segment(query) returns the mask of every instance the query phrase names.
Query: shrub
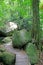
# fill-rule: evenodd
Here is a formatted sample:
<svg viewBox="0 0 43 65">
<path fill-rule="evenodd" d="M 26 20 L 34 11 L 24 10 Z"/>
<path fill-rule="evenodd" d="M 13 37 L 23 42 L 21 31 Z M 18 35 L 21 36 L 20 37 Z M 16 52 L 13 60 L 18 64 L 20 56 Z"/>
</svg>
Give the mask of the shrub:
<svg viewBox="0 0 43 65">
<path fill-rule="evenodd" d="M 2 62 L 2 52 L 0 52 L 0 62 Z"/>
<path fill-rule="evenodd" d="M 19 31 L 14 31 L 14 33 L 12 39 L 13 47 L 21 48 L 21 47 L 27 43 L 30 39 L 30 37 L 29 32 L 28 32 L 24 29 Z"/>
<path fill-rule="evenodd" d="M 27 54 L 30 59 L 31 64 L 33 64 L 37 63 L 39 59 L 37 51 L 36 46 L 31 43 L 29 43 L 26 47 L 26 49 L 25 50 Z"/>
<path fill-rule="evenodd" d="M 0 48 L 0 62 L 2 62 L 3 51 L 4 52 L 5 52 L 5 48 L 1 47 Z"/>
<path fill-rule="evenodd" d="M 3 60 L 3 63 L 6 65 L 11 65 L 15 63 L 15 60 L 16 56 L 15 55 L 8 52 L 3 52 L 3 58 L 2 56 Z"/>
</svg>

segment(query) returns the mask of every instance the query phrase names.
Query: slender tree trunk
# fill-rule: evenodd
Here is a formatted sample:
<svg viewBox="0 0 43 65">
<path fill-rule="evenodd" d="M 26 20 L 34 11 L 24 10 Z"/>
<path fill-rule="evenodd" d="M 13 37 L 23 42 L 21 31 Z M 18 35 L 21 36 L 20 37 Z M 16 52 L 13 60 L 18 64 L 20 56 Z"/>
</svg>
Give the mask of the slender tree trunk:
<svg viewBox="0 0 43 65">
<path fill-rule="evenodd" d="M 32 5 L 33 15 L 32 28 L 32 40 L 33 38 L 35 43 L 36 41 L 37 46 L 39 44 L 40 40 L 40 23 L 39 10 L 39 0 L 32 0 Z"/>
</svg>

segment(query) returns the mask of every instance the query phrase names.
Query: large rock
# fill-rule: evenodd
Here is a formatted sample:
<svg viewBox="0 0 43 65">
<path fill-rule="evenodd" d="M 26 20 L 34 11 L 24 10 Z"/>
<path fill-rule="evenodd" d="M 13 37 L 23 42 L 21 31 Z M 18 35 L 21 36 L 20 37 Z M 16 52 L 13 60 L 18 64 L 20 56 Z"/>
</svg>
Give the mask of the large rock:
<svg viewBox="0 0 43 65">
<path fill-rule="evenodd" d="M 13 22 L 6 22 L 5 29 L 7 33 L 13 31 L 15 31 L 13 30 L 17 28 L 17 24 Z"/>
<path fill-rule="evenodd" d="M 3 61 L 3 63 L 6 65 L 11 65 L 15 64 L 16 56 L 17 55 L 7 52 L 3 52 L 3 57 L 2 55 Z"/>
<path fill-rule="evenodd" d="M 31 64 L 39 63 L 38 62 L 39 58 L 36 47 L 34 44 L 30 43 L 27 44 L 29 45 L 27 45 L 25 50 L 27 54 L 30 59 Z"/>
<path fill-rule="evenodd" d="M 3 62 L 4 64 L 5 65 L 10 65 L 15 64 L 16 59 L 16 55 L 11 53 L 7 51 L 6 50 L 4 47 L 0 47 L 0 62 Z"/>
<path fill-rule="evenodd" d="M 7 43 L 11 41 L 11 38 L 9 37 L 5 37 L 2 41 L 3 43 Z"/>
<path fill-rule="evenodd" d="M 13 30 L 17 28 L 17 24 L 13 22 L 7 22 L 6 25 L 6 32 L 12 31 Z"/>
<path fill-rule="evenodd" d="M 6 49 L 2 47 L 0 47 L 0 52 L 2 52 L 6 51 Z"/>
<path fill-rule="evenodd" d="M 4 34 L 4 36 L 8 35 L 12 35 L 14 30 L 17 28 L 17 24 L 12 22 L 6 22 L 4 27 L 0 28 L 1 34 L 0 35 L 3 36 Z"/>
<path fill-rule="evenodd" d="M 3 48 L 0 44 L 0 62 L 2 62 L 3 51 L 4 52 L 5 52 L 5 48 Z"/>
<path fill-rule="evenodd" d="M 13 47 L 21 48 L 23 46 L 31 39 L 31 35 L 28 33 L 30 32 L 28 32 L 24 29 L 23 29 L 19 31 L 14 31 L 14 33 L 12 39 Z"/>
</svg>

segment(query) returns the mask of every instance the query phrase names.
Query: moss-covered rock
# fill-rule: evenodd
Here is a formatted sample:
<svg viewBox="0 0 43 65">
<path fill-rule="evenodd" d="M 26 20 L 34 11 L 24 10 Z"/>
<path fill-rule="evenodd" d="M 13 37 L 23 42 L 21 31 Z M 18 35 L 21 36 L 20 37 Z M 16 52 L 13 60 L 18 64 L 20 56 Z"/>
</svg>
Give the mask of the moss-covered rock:
<svg viewBox="0 0 43 65">
<path fill-rule="evenodd" d="M 5 52 L 5 48 L 4 48 L 0 46 L 0 62 L 2 62 L 3 51 L 4 52 Z"/>
<path fill-rule="evenodd" d="M 29 44 L 27 45 L 25 50 L 27 54 L 30 59 L 31 64 L 39 63 L 38 62 L 39 58 L 38 55 L 37 50 L 35 45 L 31 43 L 27 43 Z"/>
<path fill-rule="evenodd" d="M 30 33 L 28 32 L 24 29 L 23 29 L 19 31 L 14 31 L 14 33 L 12 39 L 13 47 L 15 47 L 20 48 L 28 42 L 31 38 L 32 37 L 28 34 Z"/>
<path fill-rule="evenodd" d="M 6 23 L 5 26 L 0 28 L 0 37 L 12 36 L 12 35 L 14 31 L 15 30 L 10 30 L 10 29 L 9 25 L 8 27 Z"/>
<path fill-rule="evenodd" d="M 16 55 L 13 54 L 8 52 L 3 52 L 3 57 L 2 55 L 3 61 L 3 63 L 6 65 L 10 65 L 15 64 Z"/>
<path fill-rule="evenodd" d="M 7 43 L 11 41 L 10 37 L 5 37 L 2 41 L 3 43 Z"/>
<path fill-rule="evenodd" d="M 12 65 L 14 63 L 15 65 L 16 55 L 11 53 L 7 51 L 6 50 L 6 49 L 1 47 L 0 50 L 0 62 L 3 62 L 4 64 L 5 65 Z"/>
<path fill-rule="evenodd" d="M 0 48 L 0 52 L 4 52 L 5 50 L 5 48 L 1 47 Z"/>
</svg>

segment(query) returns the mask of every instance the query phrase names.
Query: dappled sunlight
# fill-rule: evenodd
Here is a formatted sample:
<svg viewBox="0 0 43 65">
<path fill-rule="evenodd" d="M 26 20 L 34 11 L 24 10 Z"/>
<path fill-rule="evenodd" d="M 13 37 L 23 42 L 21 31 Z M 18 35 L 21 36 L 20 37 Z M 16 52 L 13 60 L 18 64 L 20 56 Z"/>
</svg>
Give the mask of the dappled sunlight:
<svg viewBox="0 0 43 65">
<path fill-rule="evenodd" d="M 15 31 L 13 30 L 17 29 L 17 27 L 18 27 L 16 23 L 12 22 L 7 22 L 5 26 L 6 26 L 5 29 L 6 27 L 6 32 Z"/>
<path fill-rule="evenodd" d="M 43 3 L 43 0 L 40 0 L 41 3 Z"/>
<path fill-rule="evenodd" d="M 9 22 L 11 30 L 12 29 L 17 29 L 17 24 L 12 22 Z"/>
</svg>

